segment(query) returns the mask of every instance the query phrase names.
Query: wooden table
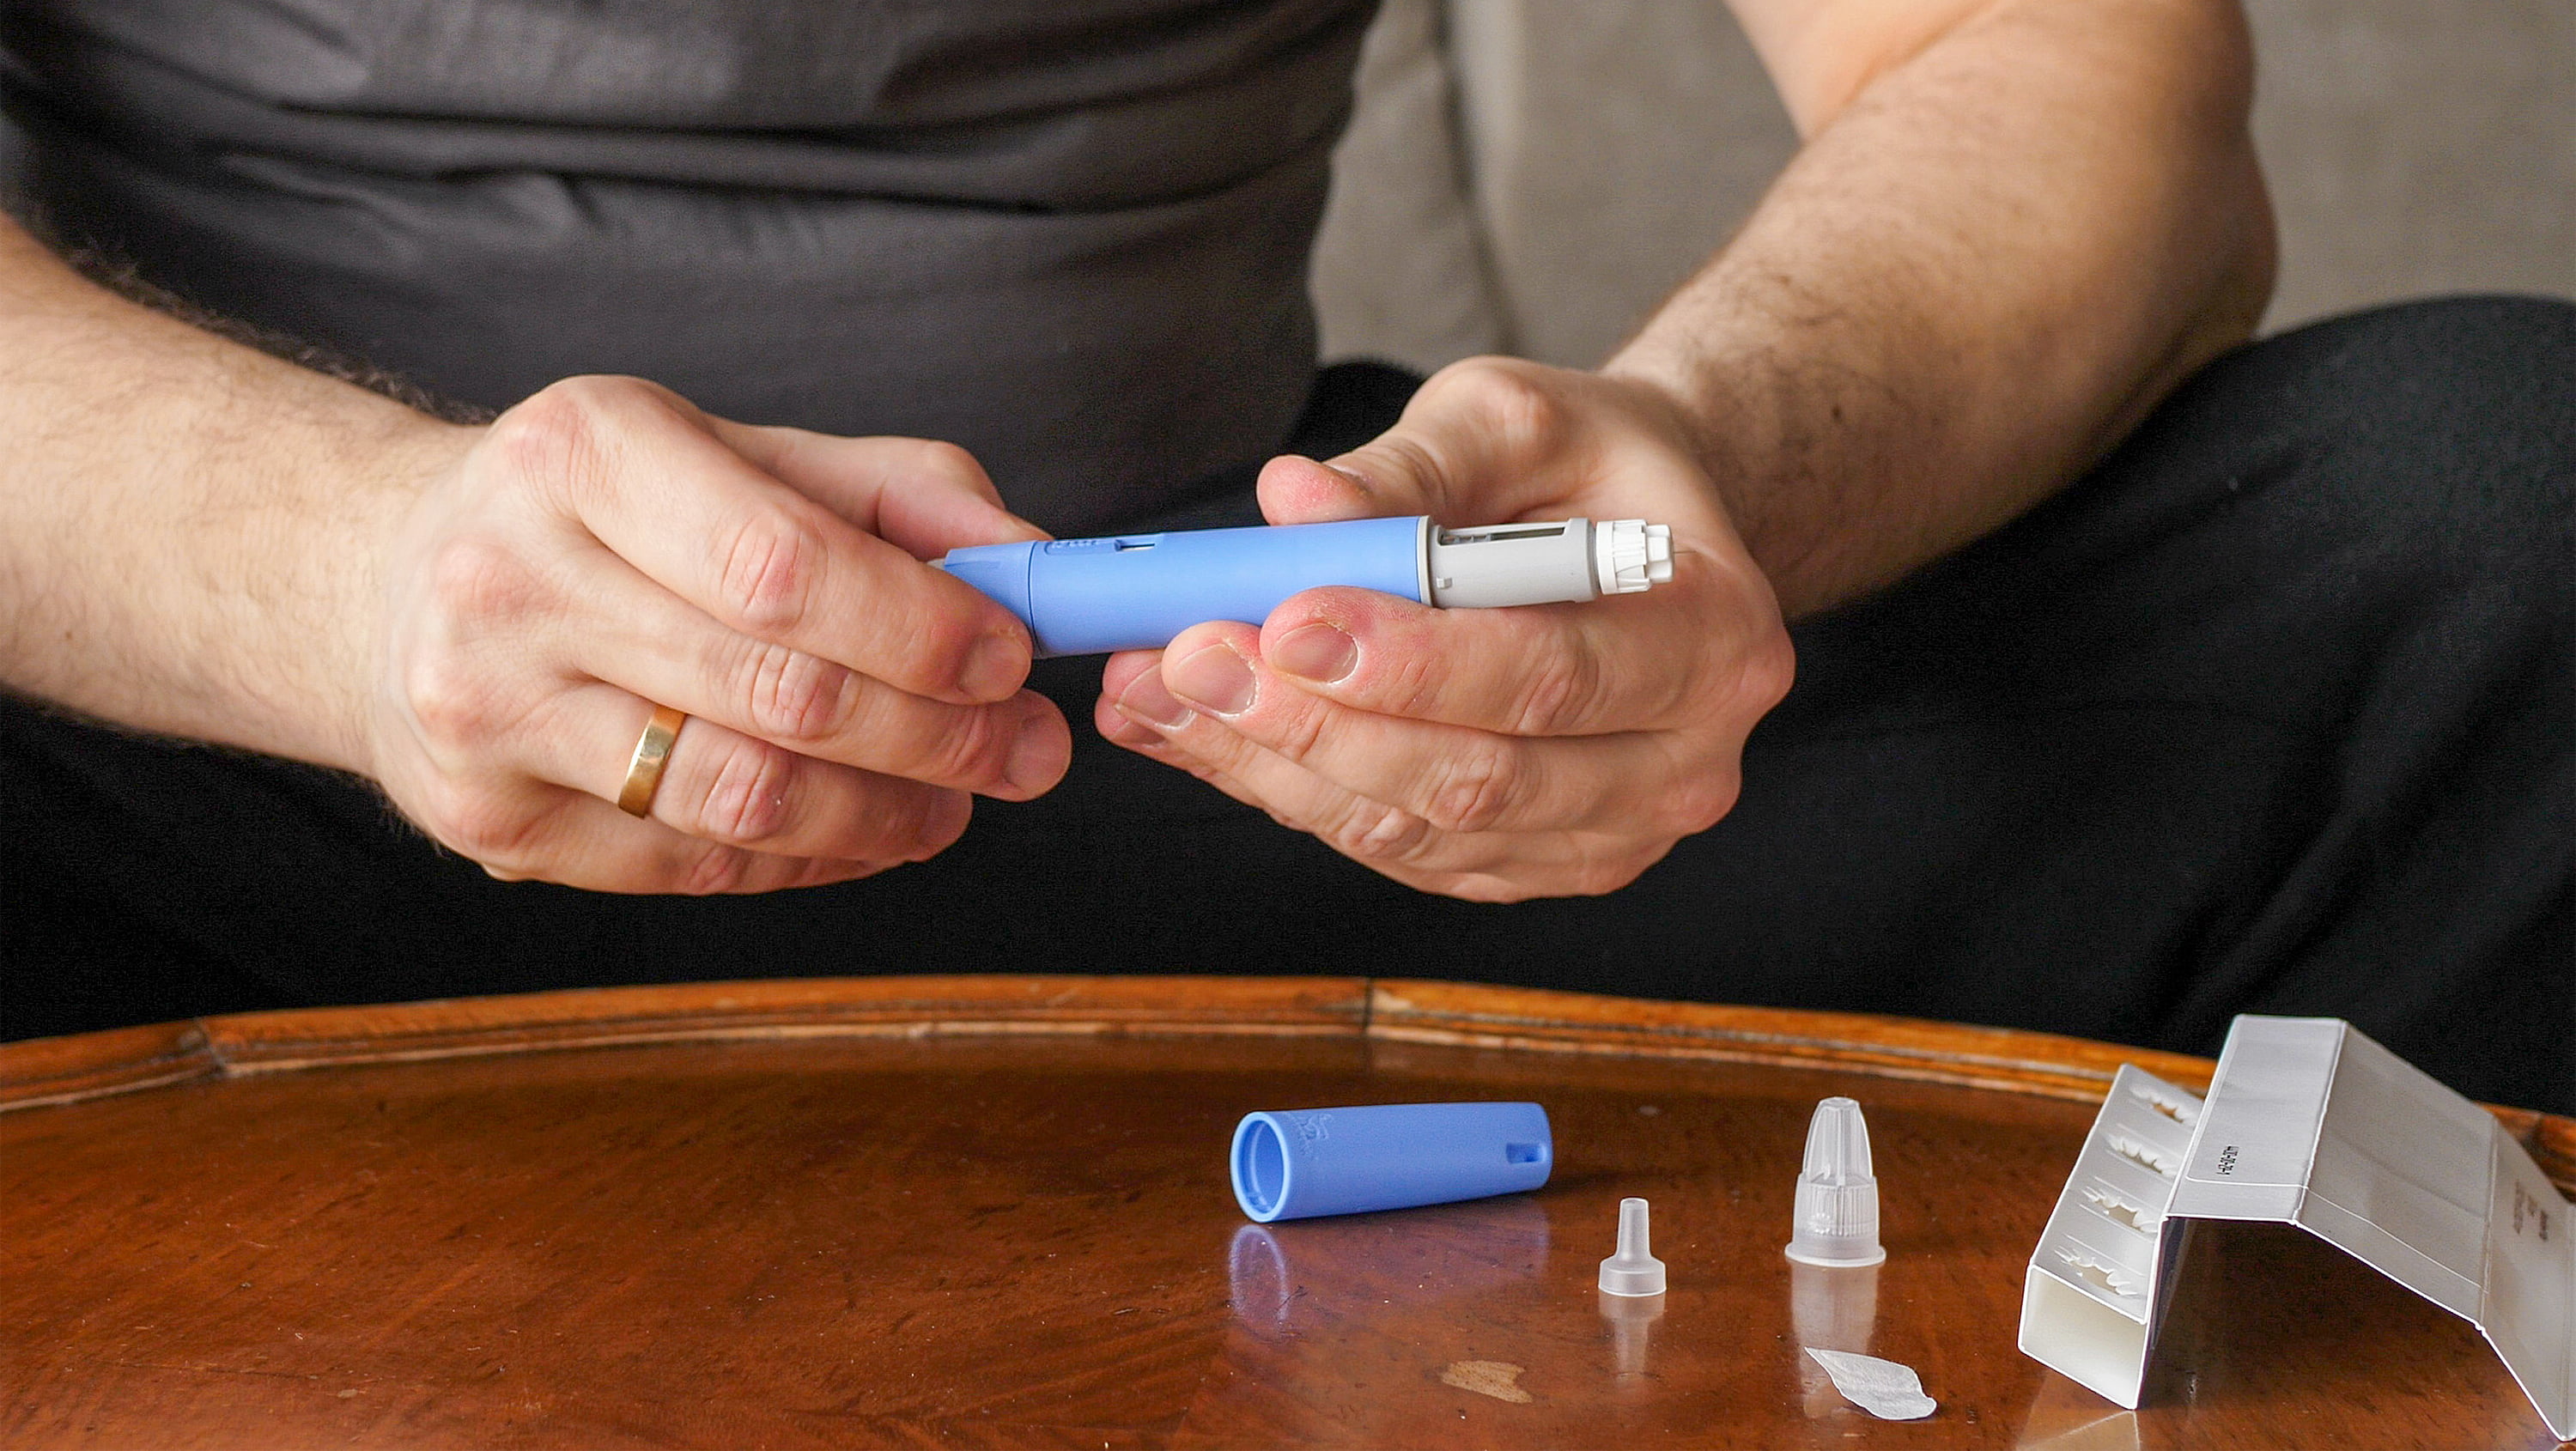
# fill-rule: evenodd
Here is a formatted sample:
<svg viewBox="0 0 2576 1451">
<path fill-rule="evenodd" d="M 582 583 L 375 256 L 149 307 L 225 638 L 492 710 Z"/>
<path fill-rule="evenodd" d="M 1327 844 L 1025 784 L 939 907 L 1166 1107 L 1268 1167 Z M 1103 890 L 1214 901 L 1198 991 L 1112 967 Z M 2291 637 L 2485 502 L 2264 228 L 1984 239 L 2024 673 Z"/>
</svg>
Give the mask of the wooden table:
<svg viewBox="0 0 2576 1451">
<path fill-rule="evenodd" d="M 728 984 L 240 1016 L 0 1047 L 0 1293 L 0 1445 L 37 1446 L 1800 1446 L 2550 1446 L 2546 1430 L 2474 1330 L 2301 1236 L 2234 1235 L 2196 1252 L 2171 1374 L 2146 1411 L 2124 1414 L 2015 1351 L 2022 1269 L 2117 1062 L 2205 1085 L 2207 1062 L 2024 1034 L 1885 1020 L 1371 980 L 947 978 Z M 1232 1203 L 1222 1162 L 1231 1125 L 1252 1108 L 1489 1097 L 1535 1098 L 1553 1115 L 1559 1168 L 1540 1193 L 1423 1211 L 1253 1227 Z M 1879 1161 L 1889 1261 L 1877 1271 L 1803 1271 L 1781 1256 L 1804 1128 L 1815 1100 L 1843 1092 L 1866 1105 Z M 1801 1344 L 1862 1349 L 1915 1366 L 1941 1408 L 1926 1422 L 1876 1422 L 1832 1392 Z M 1623 1195 L 1648 1196 L 1673 1287 L 1656 1314 L 1595 1295 Z M 2576 1177 L 2576 1122 L 2505 1114 L 2562 1183 Z"/>
</svg>

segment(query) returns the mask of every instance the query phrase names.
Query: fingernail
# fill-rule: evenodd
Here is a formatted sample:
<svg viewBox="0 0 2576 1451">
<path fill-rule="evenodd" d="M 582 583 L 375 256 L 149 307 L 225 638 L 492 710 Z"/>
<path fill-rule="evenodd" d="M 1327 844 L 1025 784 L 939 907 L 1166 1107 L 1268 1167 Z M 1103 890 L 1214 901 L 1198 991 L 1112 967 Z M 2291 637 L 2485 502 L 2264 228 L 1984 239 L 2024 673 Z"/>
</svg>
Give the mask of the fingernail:
<svg viewBox="0 0 2576 1451">
<path fill-rule="evenodd" d="M 1257 687 L 1249 666 L 1231 647 L 1217 643 L 1197 650 L 1169 671 L 1168 685 L 1179 697 L 1213 713 L 1229 716 L 1241 713 L 1253 703 Z"/>
<path fill-rule="evenodd" d="M 1188 723 L 1192 712 L 1165 688 L 1158 669 L 1147 669 L 1138 676 L 1121 695 L 1117 703 L 1122 712 L 1168 730 L 1176 730 Z"/>
<path fill-rule="evenodd" d="M 1069 741 L 1060 738 L 1043 715 L 1033 714 L 1023 726 L 1008 755 L 1004 773 L 1013 789 L 1034 797 L 1052 787 L 1062 776 L 1068 764 Z"/>
<path fill-rule="evenodd" d="M 1332 624 L 1317 622 L 1290 631 L 1269 654 L 1273 667 L 1292 675 L 1321 682 L 1336 682 L 1347 676 L 1357 661 L 1356 642 L 1345 632 Z"/>
<path fill-rule="evenodd" d="M 973 648 L 960 677 L 960 688 L 973 700 L 990 700 L 1005 698 L 1018 689 L 1026 674 L 1027 660 L 1016 640 L 999 634 L 982 638 Z"/>
</svg>

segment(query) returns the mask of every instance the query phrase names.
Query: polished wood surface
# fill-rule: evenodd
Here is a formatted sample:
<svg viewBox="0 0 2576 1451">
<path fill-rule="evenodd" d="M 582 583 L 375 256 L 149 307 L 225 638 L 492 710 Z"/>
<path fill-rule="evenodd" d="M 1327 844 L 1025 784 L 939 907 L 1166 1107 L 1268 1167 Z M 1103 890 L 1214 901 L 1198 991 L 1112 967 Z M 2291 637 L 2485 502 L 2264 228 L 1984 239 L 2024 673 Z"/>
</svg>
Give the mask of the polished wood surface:
<svg viewBox="0 0 2576 1451">
<path fill-rule="evenodd" d="M 2022 1269 L 2116 1064 L 2205 1085 L 2208 1062 L 2033 1035 L 1890 1020 L 1367 980 L 956 978 L 727 984 L 264 1014 L 1 1047 L 0 1446 L 1273 1446 L 2550 1446 L 2546 1430 L 2474 1330 L 2301 1235 L 2229 1230 L 2193 1253 L 2164 1379 L 2146 1411 L 2122 1413 L 2016 1352 Z M 1553 1116 L 1559 1167 L 1539 1193 L 1396 1214 L 1253 1227 L 1232 1204 L 1222 1160 L 1232 1122 L 1250 1108 L 1482 1097 L 1532 1097 Z M 1889 1261 L 1877 1271 L 1807 1271 L 1779 1255 L 1808 1110 L 1834 1092 L 1865 1103 L 1880 1163 Z M 1800 1345 L 1861 1349 L 1915 1366 L 1941 1409 L 1926 1422 L 1875 1422 L 1834 1393 Z M 1647 1196 L 1674 1287 L 1659 1305 L 1606 1302 L 1591 1288 L 1624 1195 Z M 2562 1186 L 2576 1179 L 2576 1123 L 2500 1110 Z"/>
</svg>

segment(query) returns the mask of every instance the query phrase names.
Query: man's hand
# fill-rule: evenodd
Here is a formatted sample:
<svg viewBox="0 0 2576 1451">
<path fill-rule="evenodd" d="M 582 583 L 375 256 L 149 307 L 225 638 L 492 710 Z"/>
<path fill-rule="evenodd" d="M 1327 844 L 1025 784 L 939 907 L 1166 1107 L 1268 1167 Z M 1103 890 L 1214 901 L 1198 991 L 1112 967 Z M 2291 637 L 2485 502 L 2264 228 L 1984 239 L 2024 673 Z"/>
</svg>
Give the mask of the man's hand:
<svg viewBox="0 0 2576 1451">
<path fill-rule="evenodd" d="M 1356 588 L 1313 589 L 1284 602 L 1259 629 L 1225 622 L 1196 626 L 1160 652 L 1128 652 L 1109 661 L 1096 721 L 1107 738 L 1184 769 L 1399 881 L 1476 901 L 1609 892 L 1633 880 L 1685 836 L 1708 828 L 1734 804 L 1744 737 L 1789 686 L 1793 656 L 1771 591 L 1733 531 L 1674 404 L 1645 384 L 1492 357 L 1453 365 L 1425 385 L 1390 432 L 1329 464 L 1282 457 L 1260 479 L 1263 511 L 1274 524 L 1426 513 L 1450 527 L 1540 519 L 1642 517 L 1672 526 L 1676 577 L 1643 595 L 1525 608 L 1439 610 Z"/>
<path fill-rule="evenodd" d="M 2247 126 L 2252 47 L 2232 0 L 1733 0 L 1807 143 L 1741 231 L 1596 376 L 1476 359 L 1434 378 L 1394 431 L 1330 468 L 1283 459 L 1263 477 L 1264 510 L 1277 522 L 1426 511 L 1452 526 L 1535 518 L 1640 516 L 1673 525 L 1678 561 L 1673 585 L 1584 605 L 1443 613 L 1351 591 L 1313 591 L 1284 604 L 1263 627 L 1202 625 L 1161 653 L 1113 659 L 1097 717 L 1109 737 L 1198 774 L 1403 881 L 1455 895 L 1497 899 L 1615 889 L 1728 808 L 1745 733 L 1786 688 L 1790 661 L 1777 610 L 1805 616 L 1864 596 L 1999 526 L 2078 476 L 2195 367 L 2248 336 L 2271 284 L 2272 228 Z"/>
<path fill-rule="evenodd" d="M 92 285 L 0 217 L 0 477 L 0 687 L 136 729 L 241 747 L 373 776 L 411 819 L 495 874 L 631 892 L 751 891 L 843 879 L 938 852 L 966 826 L 970 792 L 1022 799 L 1049 789 L 1069 760 L 1069 731 L 1051 703 L 1022 689 L 1030 642 L 1009 612 L 921 562 L 956 546 L 1039 536 L 1004 509 L 978 464 L 955 446 L 898 438 L 840 438 L 712 418 L 660 387 L 630 379 L 578 378 L 542 391 L 486 427 L 459 427 L 143 308 Z M 647 821 L 613 805 L 654 704 L 687 712 Z"/>
<path fill-rule="evenodd" d="M 710 418 L 666 390 L 632 379 L 586 378 L 555 385 L 475 432 L 403 518 L 382 567 L 383 613 L 364 731 L 374 776 L 410 817 L 496 875 L 631 892 L 746 892 L 848 879 L 941 851 L 967 826 L 970 792 L 1022 800 L 1052 787 L 1069 760 L 1068 730 L 1053 704 L 1022 688 L 1031 647 L 1009 612 L 920 562 L 955 546 L 1040 536 L 1008 511 L 973 458 L 951 445 L 896 438 L 841 438 Z M 656 701 L 687 712 L 647 821 L 615 807 L 630 755 Z"/>
</svg>

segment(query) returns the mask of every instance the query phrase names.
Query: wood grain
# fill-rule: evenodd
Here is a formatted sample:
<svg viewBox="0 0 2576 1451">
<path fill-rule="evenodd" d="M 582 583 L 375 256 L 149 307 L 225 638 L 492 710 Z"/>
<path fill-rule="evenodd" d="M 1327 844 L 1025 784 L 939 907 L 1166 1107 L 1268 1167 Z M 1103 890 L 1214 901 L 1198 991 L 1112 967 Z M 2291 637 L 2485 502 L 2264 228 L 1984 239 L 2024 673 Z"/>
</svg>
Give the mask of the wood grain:
<svg viewBox="0 0 2576 1451">
<path fill-rule="evenodd" d="M 0 1091 L 28 1109 L 0 1115 L 0 1445 L 45 1446 L 2042 1446 L 2539 1446 L 2553 1443 L 2472 1329 L 2309 1242 L 2224 1241 L 2192 1262 L 2191 1318 L 2157 1402 L 2122 1413 L 2021 1357 L 2014 1345 L 2022 1270 L 2113 1064 L 2126 1059 L 2189 1082 L 2209 1065 L 2048 1038 L 1904 1022 L 1361 979 L 956 979 L 706 985 L 241 1017 L 0 1049 Z M 1544 1102 L 1557 1128 L 1558 1172 L 1539 1193 L 1397 1214 L 1253 1227 L 1233 1206 L 1221 1165 L 1232 1122 L 1250 1108 L 1504 1096 Z M 1806 1271 L 1780 1256 L 1808 1109 L 1838 1091 L 1867 1105 L 1882 1176 L 1890 1261 L 1876 1272 Z M 1877 1423 L 1839 1398 L 1799 1347 L 1860 1348 L 1914 1365 L 1942 1409 L 1922 1423 Z M 1652 1308 L 1604 1302 L 1591 1283 L 1627 1194 L 1648 1196 L 1674 1289 Z M 2526 1115 L 2533 1136 L 2564 1146 L 2566 1121 Z"/>
</svg>

